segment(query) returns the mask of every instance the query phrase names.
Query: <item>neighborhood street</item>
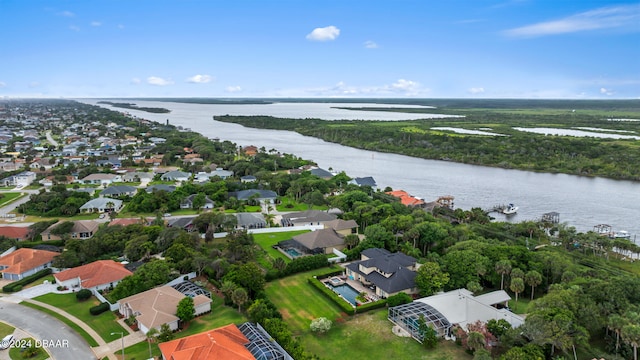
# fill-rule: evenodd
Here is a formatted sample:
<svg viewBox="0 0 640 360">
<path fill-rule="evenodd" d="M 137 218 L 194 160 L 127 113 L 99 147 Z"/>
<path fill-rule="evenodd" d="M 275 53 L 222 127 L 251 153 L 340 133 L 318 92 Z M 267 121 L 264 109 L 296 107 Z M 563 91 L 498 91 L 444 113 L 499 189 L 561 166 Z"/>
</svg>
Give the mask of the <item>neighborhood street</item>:
<svg viewBox="0 0 640 360">
<path fill-rule="evenodd" d="M 0 299 L 0 320 L 9 324 L 30 334 L 37 340 L 55 345 L 45 347 L 52 359 L 63 360 L 79 360 L 96 359 L 96 356 L 87 343 L 75 332 L 58 320 L 46 314 L 18 304 L 12 301 L 11 297 L 2 296 Z"/>
</svg>

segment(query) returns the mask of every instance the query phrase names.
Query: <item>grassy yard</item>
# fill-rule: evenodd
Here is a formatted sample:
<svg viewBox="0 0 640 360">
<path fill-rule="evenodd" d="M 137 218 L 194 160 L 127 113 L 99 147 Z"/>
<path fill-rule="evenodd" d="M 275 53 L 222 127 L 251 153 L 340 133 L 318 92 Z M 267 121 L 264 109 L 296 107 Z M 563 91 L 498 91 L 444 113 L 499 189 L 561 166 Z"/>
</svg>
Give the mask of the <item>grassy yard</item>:
<svg viewBox="0 0 640 360">
<path fill-rule="evenodd" d="M 0 323 L 0 339 L 7 335 L 11 334 L 14 332 L 15 328 L 5 323 L 1 322 Z"/>
<path fill-rule="evenodd" d="M 30 360 L 41 360 L 48 359 L 49 355 L 44 348 L 40 347 L 34 356 L 27 358 Z M 13 360 L 25 359 L 24 358 L 21 353 L 23 349 L 15 347 L 9 350 L 9 357 Z M 26 344 L 32 344 L 36 341 L 32 338 L 25 338 L 20 340 L 20 343 L 26 342 Z"/>
<path fill-rule="evenodd" d="M 55 283 L 55 279 L 53 275 L 48 275 L 44 277 L 40 279 L 39 279 L 34 282 L 23 287 L 24 288 L 28 288 L 39 285 L 43 284 L 45 281 L 49 281 L 50 284 Z"/>
<path fill-rule="evenodd" d="M 347 317 L 335 303 L 323 295 L 316 289 L 308 283 L 308 278 L 315 275 L 319 276 L 334 271 L 339 268 L 337 266 L 332 268 L 324 268 L 291 276 L 268 283 L 265 290 L 269 298 L 278 308 L 294 335 L 300 335 L 308 332 L 309 327 L 311 320 L 320 317 L 325 317 L 334 322 L 338 319 Z"/>
<path fill-rule="evenodd" d="M 277 258 L 281 258 L 287 263 L 291 261 L 289 258 L 280 252 L 271 247 L 281 241 L 290 239 L 295 236 L 309 231 L 307 230 L 298 230 L 300 231 L 295 231 L 276 233 L 254 234 L 253 235 L 255 243 L 259 245 L 268 255 L 272 260 Z"/>
<path fill-rule="evenodd" d="M 28 195 L 18 192 L 5 192 L 7 193 L 2 193 L 2 197 L 0 199 L 0 206 L 3 206 L 23 196 L 27 196 Z"/>
<path fill-rule="evenodd" d="M 82 302 L 78 302 L 74 293 L 68 294 L 45 294 L 34 299 L 51 305 L 61 309 L 75 316 L 84 322 L 98 333 L 107 343 L 114 339 L 110 334 L 113 332 L 119 332 L 126 331 L 116 321 L 116 317 L 113 313 L 108 311 L 96 316 L 90 314 L 89 309 L 94 306 L 98 305 L 99 301 L 93 297 L 86 301 Z"/>
<path fill-rule="evenodd" d="M 462 349 L 451 342 L 441 341 L 435 350 L 427 350 L 414 340 L 395 336 L 391 331 L 392 325 L 387 319 L 387 309 L 381 309 L 353 316 L 342 313 L 336 304 L 329 300 L 308 284 L 307 279 L 315 275 L 320 275 L 333 271 L 325 268 L 288 277 L 269 283 L 266 288 L 267 295 L 278 308 L 293 334 L 300 340 L 306 350 L 318 355 L 325 359 L 400 359 L 426 359 L 430 360 L 471 359 Z M 311 320 L 320 317 L 325 317 L 333 321 L 334 325 L 328 333 L 321 335 L 313 334 L 309 328 Z"/>
<path fill-rule="evenodd" d="M 212 311 L 191 321 L 188 328 L 175 333 L 175 338 L 180 338 L 227 325 L 231 323 L 240 324 L 247 321 L 243 314 L 238 313 L 235 308 L 224 306 L 223 299 L 213 296 Z M 148 342 L 144 341 L 126 348 L 125 353 L 126 358 L 130 360 L 136 360 L 148 359 L 149 355 L 149 347 Z M 160 351 L 156 342 L 151 344 L 152 354 L 155 356 L 160 356 Z M 116 352 L 115 355 L 120 356 L 121 352 Z"/>
<path fill-rule="evenodd" d="M 310 209 L 308 204 L 299 203 L 289 197 L 280 197 L 280 203 L 276 207 L 277 211 L 284 212 L 294 212 L 305 211 Z M 310 208 L 316 210 L 327 210 L 328 206 L 315 206 L 315 205 Z"/>
</svg>

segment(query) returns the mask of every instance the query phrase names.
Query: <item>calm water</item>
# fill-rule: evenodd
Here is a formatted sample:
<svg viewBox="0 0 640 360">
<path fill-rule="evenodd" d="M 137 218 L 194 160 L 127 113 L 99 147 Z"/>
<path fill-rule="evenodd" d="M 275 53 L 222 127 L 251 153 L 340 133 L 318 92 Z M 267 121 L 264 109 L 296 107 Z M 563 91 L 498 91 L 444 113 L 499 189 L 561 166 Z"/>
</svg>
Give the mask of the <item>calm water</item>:
<svg viewBox="0 0 640 360">
<path fill-rule="evenodd" d="M 640 239 L 640 183 L 557 174 L 548 174 L 486 167 L 423 159 L 351 148 L 300 135 L 295 132 L 253 129 L 212 120 L 212 115 L 227 114 L 230 107 L 238 114 L 284 116 L 278 112 L 266 112 L 268 105 L 209 105 L 136 101 L 138 106 L 163 107 L 173 110 L 168 114 L 154 114 L 137 111 L 127 111 L 134 115 L 163 123 L 168 119 L 171 124 L 190 128 L 208 137 L 216 137 L 243 145 L 254 145 L 293 154 L 317 162 L 320 167 L 337 171 L 344 171 L 351 177 L 373 176 L 380 188 L 389 186 L 395 189 L 403 189 L 416 196 L 431 202 L 441 195 L 454 195 L 455 206 L 465 209 L 476 207 L 488 208 L 494 205 L 512 203 L 519 207 L 518 213 L 507 218 L 503 215 L 493 214 L 497 219 L 517 222 L 538 219 L 545 213 L 553 211 L 560 213 L 560 221 L 576 227 L 580 231 L 592 230 L 595 225 L 604 223 L 612 226 L 615 231 L 626 230 Z M 288 117 L 340 119 L 343 113 L 350 114 L 347 110 L 329 109 L 330 104 L 311 104 L 291 103 L 286 106 Z M 393 120 L 398 120 L 395 113 L 363 112 L 372 114 L 381 120 L 388 116 Z M 243 107 L 249 107 L 263 113 L 242 112 Z M 97 100 L 81 100 L 86 103 L 96 104 Z"/>
</svg>

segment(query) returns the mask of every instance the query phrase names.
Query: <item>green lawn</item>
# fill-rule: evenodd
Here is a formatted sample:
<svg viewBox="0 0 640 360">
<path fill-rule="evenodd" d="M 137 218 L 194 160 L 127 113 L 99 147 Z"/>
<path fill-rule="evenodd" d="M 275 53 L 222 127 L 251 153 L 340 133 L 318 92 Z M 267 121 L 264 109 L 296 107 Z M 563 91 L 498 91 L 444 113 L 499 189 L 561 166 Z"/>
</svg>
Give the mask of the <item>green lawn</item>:
<svg viewBox="0 0 640 360">
<path fill-rule="evenodd" d="M 65 324 L 72 329 L 77 333 L 92 347 L 98 346 L 98 343 L 83 329 L 72 321 L 56 312 L 40 306 L 38 305 L 23 301 L 20 304 L 37 310 L 52 316 L 56 318 Z"/>
<path fill-rule="evenodd" d="M 41 347 L 37 349 L 37 353 L 33 356 L 28 358 L 30 360 L 43 360 L 49 358 L 49 354 Z M 9 350 L 9 357 L 13 360 L 20 360 L 25 358 L 21 355 L 22 349 L 15 347 Z M 25 338 L 20 340 L 20 343 L 26 342 L 26 344 L 34 344 L 35 340 L 32 338 Z"/>
<path fill-rule="evenodd" d="M 3 196 L 0 199 L 0 206 L 3 206 L 19 198 L 28 195 L 18 192 L 8 192 L 0 194 Z"/>
<path fill-rule="evenodd" d="M 347 317 L 335 303 L 322 294 L 315 288 L 308 283 L 308 279 L 314 275 L 318 276 L 335 271 L 338 267 L 324 268 L 294 275 L 268 283 L 265 290 L 269 298 L 277 307 L 282 314 L 284 319 L 288 324 L 293 334 L 298 335 L 303 334 L 308 331 L 311 320 L 320 317 L 325 317 L 332 321 Z"/>
<path fill-rule="evenodd" d="M 286 212 L 292 212 L 305 211 L 310 209 L 308 204 L 298 203 L 290 197 L 280 197 L 280 203 L 276 207 L 277 211 Z M 327 210 L 328 206 L 315 206 L 315 205 L 310 208 L 316 210 Z"/>
<path fill-rule="evenodd" d="M 112 332 L 119 332 L 126 331 L 121 325 L 116 322 L 116 316 L 112 312 L 108 311 L 96 316 L 90 314 L 89 309 L 94 306 L 98 305 L 99 301 L 93 297 L 86 301 L 82 302 L 78 302 L 73 292 L 69 294 L 46 294 L 35 298 L 35 300 L 41 301 L 61 309 L 75 316 L 84 322 L 93 329 L 107 342 L 113 341 Z"/>
<path fill-rule="evenodd" d="M 233 323 L 240 324 L 248 320 L 234 308 L 224 306 L 223 299 L 213 296 L 212 311 L 191 321 L 188 328 L 174 333 L 175 338 L 180 338 L 195 334 L 227 325 Z M 149 355 L 149 347 L 148 342 L 144 341 L 126 348 L 125 349 L 125 358 L 131 360 L 136 360 L 148 359 Z M 152 354 L 155 356 L 160 356 L 160 351 L 156 342 L 151 344 Z M 121 352 L 116 352 L 115 355 L 120 356 Z"/>
<path fill-rule="evenodd" d="M 11 334 L 14 332 L 15 328 L 5 323 L 1 322 L 0 323 L 0 339 L 7 335 Z"/>
<path fill-rule="evenodd" d="M 411 338 L 404 338 L 398 337 L 392 333 L 392 323 L 387 320 L 387 309 L 384 308 L 362 314 L 358 314 L 343 321 L 334 324 L 332 328 L 327 334 L 319 335 L 307 331 L 299 338 L 306 350 L 320 356 L 324 359 L 377 359 L 412 360 L 416 359 L 435 360 L 472 359 L 462 348 L 451 341 L 441 340 L 435 349 L 427 350 L 419 343 Z"/>
<path fill-rule="evenodd" d="M 315 275 L 321 275 L 335 270 L 325 268 L 292 276 L 267 283 L 266 294 L 278 308 L 293 334 L 300 340 L 306 350 L 320 356 L 324 359 L 417 359 L 440 360 L 473 358 L 452 342 L 441 341 L 435 350 L 426 350 L 415 340 L 394 336 L 391 330 L 393 325 L 387 320 L 387 309 L 385 308 L 351 316 L 342 313 L 337 305 L 308 284 L 307 279 Z M 320 317 L 325 317 L 333 321 L 334 325 L 328 333 L 321 335 L 313 334 L 309 328 L 311 320 Z"/>
<path fill-rule="evenodd" d="M 50 284 L 51 283 L 55 283 L 55 279 L 53 275 L 48 275 L 44 277 L 40 279 L 39 279 L 34 282 L 23 287 L 24 288 L 28 288 L 39 285 L 43 284 L 44 282 L 48 280 Z"/>
<path fill-rule="evenodd" d="M 291 261 L 290 259 L 279 251 L 271 247 L 281 241 L 290 239 L 295 236 L 309 231 L 307 230 L 298 230 L 300 231 L 280 232 L 276 233 L 254 234 L 253 235 L 255 243 L 259 245 L 268 255 L 272 260 L 277 258 L 281 258 L 287 263 Z"/>
</svg>

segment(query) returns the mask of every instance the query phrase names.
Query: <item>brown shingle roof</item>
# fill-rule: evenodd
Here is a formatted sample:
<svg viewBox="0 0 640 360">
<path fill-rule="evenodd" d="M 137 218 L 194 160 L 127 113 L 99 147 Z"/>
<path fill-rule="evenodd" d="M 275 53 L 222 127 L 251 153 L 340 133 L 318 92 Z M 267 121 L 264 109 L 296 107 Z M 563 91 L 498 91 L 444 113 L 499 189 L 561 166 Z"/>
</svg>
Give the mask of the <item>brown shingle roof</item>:
<svg viewBox="0 0 640 360">
<path fill-rule="evenodd" d="M 66 281 L 75 278 L 80 278 L 82 288 L 91 288 L 100 285 L 107 284 L 121 280 L 123 278 L 133 274 L 129 270 L 125 269 L 123 265 L 112 260 L 100 260 L 88 264 L 63 271 L 54 275 L 57 281 Z"/>
</svg>

